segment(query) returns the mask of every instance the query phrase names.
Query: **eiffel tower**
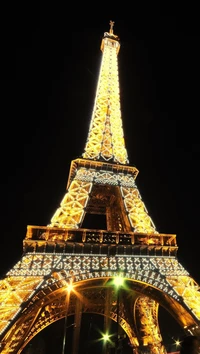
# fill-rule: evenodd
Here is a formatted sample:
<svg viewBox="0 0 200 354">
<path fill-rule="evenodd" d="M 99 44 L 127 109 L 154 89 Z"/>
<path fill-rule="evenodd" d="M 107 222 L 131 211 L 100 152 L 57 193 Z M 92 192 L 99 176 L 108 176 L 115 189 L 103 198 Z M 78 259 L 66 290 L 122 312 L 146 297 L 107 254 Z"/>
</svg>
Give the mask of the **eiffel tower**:
<svg viewBox="0 0 200 354">
<path fill-rule="evenodd" d="M 94 313 L 104 316 L 104 324 L 105 330 L 109 328 L 112 321 L 117 323 L 119 331 L 123 330 L 128 338 L 133 352 L 137 354 L 144 353 L 163 354 L 167 352 L 163 344 L 158 317 L 160 306 L 164 307 L 186 333 L 200 335 L 200 287 L 178 260 L 176 235 L 158 232 L 146 208 L 136 184 L 137 168 L 130 165 L 124 139 L 120 105 L 118 62 L 118 55 L 120 48 L 120 41 L 113 31 L 114 22 L 110 21 L 110 31 L 104 33 L 101 44 L 102 57 L 95 100 L 87 139 L 82 157 L 71 162 L 66 192 L 58 208 L 47 226 L 27 226 L 27 232 L 23 244 L 23 256 L 5 275 L 0 281 L 0 353 L 5 354 L 10 353 L 19 354 L 38 333 L 56 321 L 74 316 L 73 347 L 72 354 L 78 354 L 82 317 L 83 313 Z M 83 228 L 84 220 L 88 215 L 92 217 L 104 217 L 106 226 L 99 229 Z M 120 276 L 124 282 L 116 289 L 113 281 Z M 120 353 L 119 344 L 120 336 L 116 336 L 116 353 Z"/>
</svg>

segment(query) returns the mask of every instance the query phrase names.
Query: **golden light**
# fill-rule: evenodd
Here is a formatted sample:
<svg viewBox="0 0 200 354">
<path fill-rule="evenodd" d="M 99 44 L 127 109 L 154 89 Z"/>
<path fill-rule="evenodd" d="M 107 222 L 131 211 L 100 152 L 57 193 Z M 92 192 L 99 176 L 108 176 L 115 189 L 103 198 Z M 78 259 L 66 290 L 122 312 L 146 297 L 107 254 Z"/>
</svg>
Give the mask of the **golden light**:
<svg viewBox="0 0 200 354">
<path fill-rule="evenodd" d="M 114 278 L 114 284 L 117 289 L 123 285 L 124 283 L 124 278 L 122 276 L 118 276 Z"/>
<path fill-rule="evenodd" d="M 104 342 L 106 342 L 110 341 L 110 335 L 107 333 L 106 333 L 102 335 L 102 338 Z"/>
<path fill-rule="evenodd" d="M 175 344 L 177 348 L 181 345 L 181 342 L 178 338 L 176 341 L 175 339 Z"/>
<path fill-rule="evenodd" d="M 73 289 L 74 287 L 72 283 L 71 283 L 67 285 L 67 291 L 70 293 Z"/>
</svg>

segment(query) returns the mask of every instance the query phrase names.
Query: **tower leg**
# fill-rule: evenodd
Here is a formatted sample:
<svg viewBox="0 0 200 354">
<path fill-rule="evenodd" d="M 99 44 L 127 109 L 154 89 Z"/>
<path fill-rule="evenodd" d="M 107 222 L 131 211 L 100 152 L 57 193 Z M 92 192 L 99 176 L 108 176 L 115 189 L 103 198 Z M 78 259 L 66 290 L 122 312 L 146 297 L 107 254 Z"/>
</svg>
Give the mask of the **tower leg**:
<svg viewBox="0 0 200 354">
<path fill-rule="evenodd" d="M 110 333 L 110 327 L 111 323 L 110 314 L 110 307 L 112 294 L 111 293 L 111 289 L 108 289 L 106 292 L 105 300 L 104 315 L 105 313 L 104 320 L 104 334 L 106 333 Z M 107 341 L 104 345 L 103 350 L 103 354 L 108 354 L 109 352 L 108 344 Z"/>
<path fill-rule="evenodd" d="M 82 312 L 82 303 L 78 297 L 76 300 L 75 317 L 75 325 L 74 330 L 73 341 L 72 354 L 78 354 L 79 345 L 80 333 L 81 326 Z"/>
</svg>

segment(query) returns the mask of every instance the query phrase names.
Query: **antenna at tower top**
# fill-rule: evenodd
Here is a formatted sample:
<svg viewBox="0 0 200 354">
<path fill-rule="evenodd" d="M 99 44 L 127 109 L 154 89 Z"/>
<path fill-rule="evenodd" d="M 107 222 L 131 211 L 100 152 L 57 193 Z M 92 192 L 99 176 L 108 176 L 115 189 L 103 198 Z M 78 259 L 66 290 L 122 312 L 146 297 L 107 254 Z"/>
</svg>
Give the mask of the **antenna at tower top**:
<svg viewBox="0 0 200 354">
<path fill-rule="evenodd" d="M 112 34 L 113 34 L 113 27 L 115 22 L 110 20 L 109 25 L 110 23 L 110 29 L 109 33 Z"/>
</svg>

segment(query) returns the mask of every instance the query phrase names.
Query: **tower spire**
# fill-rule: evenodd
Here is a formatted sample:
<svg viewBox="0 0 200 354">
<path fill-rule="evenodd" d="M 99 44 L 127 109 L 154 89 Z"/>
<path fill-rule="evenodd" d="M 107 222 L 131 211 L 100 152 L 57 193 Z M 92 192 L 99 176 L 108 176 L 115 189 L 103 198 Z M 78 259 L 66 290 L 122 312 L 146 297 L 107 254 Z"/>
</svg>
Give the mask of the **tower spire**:
<svg viewBox="0 0 200 354">
<path fill-rule="evenodd" d="M 110 28 L 109 32 L 105 32 L 101 44 L 102 56 L 98 81 L 93 111 L 87 139 L 83 155 L 83 158 L 95 160 L 105 161 L 113 163 L 126 164 L 128 163 L 128 157 L 124 139 L 124 133 L 122 123 L 120 101 L 119 79 L 118 66 L 118 53 L 120 48 L 119 37 L 113 34 L 114 21 L 110 21 Z"/>
<path fill-rule="evenodd" d="M 114 24 L 115 22 L 110 20 L 110 24 L 109 22 L 110 26 L 110 32 L 108 33 L 113 34 L 113 30 Z"/>
</svg>

